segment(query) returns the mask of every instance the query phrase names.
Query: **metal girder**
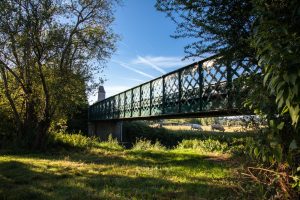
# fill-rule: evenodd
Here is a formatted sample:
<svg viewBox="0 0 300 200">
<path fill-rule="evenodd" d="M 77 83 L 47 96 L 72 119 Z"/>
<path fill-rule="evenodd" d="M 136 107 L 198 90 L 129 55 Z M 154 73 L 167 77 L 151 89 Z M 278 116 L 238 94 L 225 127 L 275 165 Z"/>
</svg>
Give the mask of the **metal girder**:
<svg viewBox="0 0 300 200">
<path fill-rule="evenodd" d="M 96 103 L 89 107 L 89 121 L 99 120 L 138 119 L 144 119 L 176 117 L 187 117 L 191 116 L 200 117 L 213 115 L 217 113 L 220 115 L 230 115 L 237 112 L 235 111 L 241 107 L 241 103 L 243 99 L 241 95 L 245 89 L 240 83 L 243 78 L 259 71 L 257 66 L 252 68 L 230 64 L 224 65 L 216 63 L 214 58 L 209 58 L 179 69 L 147 82 Z"/>
</svg>

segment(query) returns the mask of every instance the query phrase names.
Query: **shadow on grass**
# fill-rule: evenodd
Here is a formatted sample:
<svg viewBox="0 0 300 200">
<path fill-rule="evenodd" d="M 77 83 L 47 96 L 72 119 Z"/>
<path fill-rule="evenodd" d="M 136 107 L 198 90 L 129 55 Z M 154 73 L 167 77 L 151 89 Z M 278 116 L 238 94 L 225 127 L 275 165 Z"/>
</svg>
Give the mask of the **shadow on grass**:
<svg viewBox="0 0 300 200">
<path fill-rule="evenodd" d="M 114 165 L 119 166 L 144 167 L 152 167 L 163 166 L 167 167 L 171 166 L 176 167 L 183 167 L 187 169 L 196 169 L 218 168 L 227 169 L 231 167 L 230 163 L 217 161 L 212 157 L 207 155 L 184 153 L 168 151 L 143 151 L 138 150 L 132 151 L 116 150 L 112 153 L 106 149 L 96 148 L 102 151 L 92 151 L 87 150 L 83 151 L 75 151 L 67 152 L 69 151 L 57 152 L 49 152 L 44 154 L 38 153 L 25 154 L 21 153 L 7 152 L 4 154 L 8 155 L 25 158 L 34 158 L 38 159 L 55 160 L 65 160 L 73 162 L 78 162 L 80 163 L 91 164 Z"/>
<path fill-rule="evenodd" d="M 34 165 L 13 161 L 0 162 L 0 199 L 131 199 L 134 197 L 138 199 L 199 199 L 203 198 L 214 199 L 220 197 L 232 196 L 229 192 L 233 189 L 225 185 L 221 185 L 217 183 L 212 183 L 208 184 L 206 180 L 196 180 L 190 183 L 180 183 L 149 176 L 141 177 L 135 177 L 115 175 L 99 174 L 94 174 L 88 171 L 81 173 L 64 173 L 56 174 L 50 171 L 43 171 Z"/>
</svg>

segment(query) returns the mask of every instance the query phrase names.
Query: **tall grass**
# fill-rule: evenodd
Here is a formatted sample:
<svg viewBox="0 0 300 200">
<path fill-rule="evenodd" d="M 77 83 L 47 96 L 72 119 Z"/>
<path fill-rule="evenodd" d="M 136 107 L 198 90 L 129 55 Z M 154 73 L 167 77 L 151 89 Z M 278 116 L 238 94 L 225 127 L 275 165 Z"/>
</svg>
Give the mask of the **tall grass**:
<svg viewBox="0 0 300 200">
<path fill-rule="evenodd" d="M 207 140 L 199 140 L 196 139 L 192 140 L 184 140 L 177 145 L 176 149 L 190 149 L 202 152 L 219 152 L 224 153 L 228 151 L 229 151 L 230 148 L 228 147 L 227 143 L 221 143 L 220 141 L 216 140 L 209 139 Z"/>
<path fill-rule="evenodd" d="M 199 132 L 184 130 L 168 130 L 164 128 L 153 128 L 142 122 L 128 122 L 124 124 L 123 130 L 124 136 L 127 142 L 134 144 L 137 138 L 144 138 L 154 143 L 158 141 L 163 145 L 169 148 L 173 148 L 177 146 L 181 142 L 184 140 L 195 140 L 193 139 L 202 140 L 207 140 L 218 141 L 221 143 L 226 143 L 230 146 L 244 145 L 246 137 L 255 137 L 259 134 L 252 132 L 246 132 L 242 133 L 238 132 L 228 132 L 224 133 L 220 132 Z"/>
<path fill-rule="evenodd" d="M 107 141 L 102 141 L 97 137 L 89 137 L 82 135 L 79 133 L 75 133 L 71 134 L 63 132 L 55 132 L 50 134 L 50 136 L 48 140 L 48 147 L 53 148 L 80 148 L 78 149 L 96 147 L 114 149 L 123 149 L 123 145 L 122 147 L 118 142 L 116 138 L 115 140 L 110 134 Z"/>
<path fill-rule="evenodd" d="M 166 150 L 166 147 L 162 145 L 159 141 L 157 141 L 154 143 L 153 143 L 149 140 L 145 139 L 141 138 L 143 139 L 137 139 L 135 143 L 133 145 L 132 150 L 146 150 L 144 151 L 150 150 L 159 151 Z"/>
</svg>

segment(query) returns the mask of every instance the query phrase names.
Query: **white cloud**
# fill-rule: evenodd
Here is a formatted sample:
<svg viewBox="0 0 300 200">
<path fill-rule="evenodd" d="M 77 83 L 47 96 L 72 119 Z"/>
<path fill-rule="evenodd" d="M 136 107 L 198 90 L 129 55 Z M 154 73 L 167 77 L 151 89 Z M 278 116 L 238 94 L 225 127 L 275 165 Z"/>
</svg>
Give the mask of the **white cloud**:
<svg viewBox="0 0 300 200">
<path fill-rule="evenodd" d="M 148 56 L 140 57 L 142 56 L 137 56 L 133 61 L 132 59 L 132 64 L 136 64 L 136 65 L 140 64 L 143 65 L 151 65 L 148 63 L 151 63 L 152 67 L 154 66 L 159 68 L 162 70 L 161 68 L 180 67 L 183 67 L 187 65 L 192 63 L 194 61 L 188 60 L 186 60 L 182 61 L 182 57 L 177 57 L 173 56 L 167 57 L 169 56 Z"/>
<path fill-rule="evenodd" d="M 133 78 L 121 78 L 120 76 L 120 79 L 131 81 L 138 82 L 142 82 L 142 83 L 147 81 L 139 79 Z"/>
<path fill-rule="evenodd" d="M 131 86 L 115 85 L 117 86 L 104 86 L 104 88 L 106 92 L 106 98 L 117 94 L 125 91 L 126 90 L 131 88 Z"/>
</svg>

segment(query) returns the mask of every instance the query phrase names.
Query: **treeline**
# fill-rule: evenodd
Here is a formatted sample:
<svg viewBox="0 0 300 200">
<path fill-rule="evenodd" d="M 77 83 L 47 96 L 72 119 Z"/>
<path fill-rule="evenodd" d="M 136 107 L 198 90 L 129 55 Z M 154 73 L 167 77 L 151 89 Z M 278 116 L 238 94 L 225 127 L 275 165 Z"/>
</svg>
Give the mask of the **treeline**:
<svg viewBox="0 0 300 200">
<path fill-rule="evenodd" d="M 112 10 L 119 1 L 67 1 L 45 0 L 38 1 L 34 0 L 23 1 L 13 0 L 1 0 L 0 13 L 0 112 L 1 119 L 0 126 L 1 136 L 10 137 L 9 141 L 13 141 L 18 146 L 29 147 L 35 149 L 44 149 L 50 130 L 68 125 L 72 129 L 86 130 L 85 121 L 78 126 L 77 118 L 87 118 L 87 93 L 97 86 L 94 79 L 94 74 L 102 71 L 106 60 L 111 56 L 115 49 L 116 35 L 112 32 L 111 25 L 114 19 Z M 98 84 L 103 80 L 99 79 Z"/>
</svg>

